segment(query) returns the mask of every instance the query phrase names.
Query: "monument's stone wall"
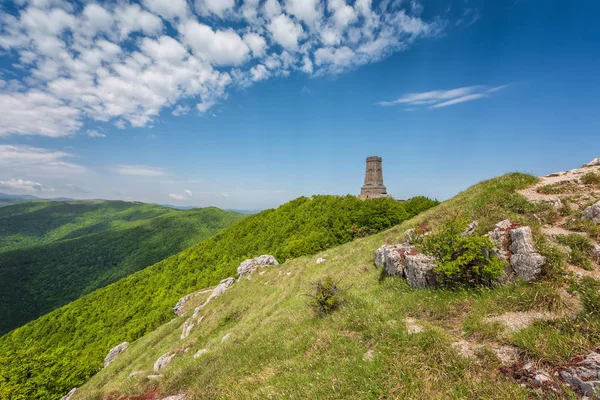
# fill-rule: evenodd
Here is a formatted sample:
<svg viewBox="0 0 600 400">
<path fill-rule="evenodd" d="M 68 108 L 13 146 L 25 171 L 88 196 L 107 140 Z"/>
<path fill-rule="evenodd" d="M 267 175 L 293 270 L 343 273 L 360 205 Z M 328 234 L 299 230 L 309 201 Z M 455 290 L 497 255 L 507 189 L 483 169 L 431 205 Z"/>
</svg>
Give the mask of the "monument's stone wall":
<svg viewBox="0 0 600 400">
<path fill-rule="evenodd" d="M 366 158 L 366 168 L 364 184 L 361 189 L 361 192 L 359 196 L 360 199 L 388 197 L 387 190 L 383 183 L 382 164 L 382 158 L 377 156 L 372 156 Z"/>
</svg>

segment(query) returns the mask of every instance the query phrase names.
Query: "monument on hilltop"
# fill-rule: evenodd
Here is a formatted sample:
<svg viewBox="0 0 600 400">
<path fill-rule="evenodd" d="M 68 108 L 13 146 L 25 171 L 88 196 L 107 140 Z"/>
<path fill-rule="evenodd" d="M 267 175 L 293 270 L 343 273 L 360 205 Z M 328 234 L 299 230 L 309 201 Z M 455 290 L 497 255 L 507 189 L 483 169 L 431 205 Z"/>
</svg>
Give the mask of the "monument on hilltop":
<svg viewBox="0 0 600 400">
<path fill-rule="evenodd" d="M 383 183 L 382 164 L 382 158 L 377 156 L 366 157 L 366 169 L 364 183 L 361 189 L 361 193 L 358 197 L 363 200 L 365 199 L 372 198 L 389 197 L 386 188 Z"/>
</svg>

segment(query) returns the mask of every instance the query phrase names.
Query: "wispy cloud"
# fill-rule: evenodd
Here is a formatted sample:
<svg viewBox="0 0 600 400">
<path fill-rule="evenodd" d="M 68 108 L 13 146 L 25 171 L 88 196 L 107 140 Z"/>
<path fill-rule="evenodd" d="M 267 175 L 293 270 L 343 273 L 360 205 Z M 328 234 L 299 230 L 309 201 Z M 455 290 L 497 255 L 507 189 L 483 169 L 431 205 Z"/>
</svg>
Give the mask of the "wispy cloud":
<svg viewBox="0 0 600 400">
<path fill-rule="evenodd" d="M 484 85 L 478 85 L 446 90 L 439 90 L 417 93 L 410 93 L 392 101 L 383 101 L 376 103 L 381 106 L 407 105 L 412 106 L 404 109 L 412 111 L 416 109 L 426 108 L 431 109 L 439 108 L 476 100 L 488 97 L 492 94 L 509 86 L 509 84 L 500 86 L 492 87 Z"/>
<path fill-rule="evenodd" d="M 193 196 L 193 194 L 191 190 L 187 189 L 185 191 L 184 189 L 184 194 L 182 195 L 171 193 L 168 195 L 169 198 L 180 201 L 189 200 L 191 200 Z"/>
<path fill-rule="evenodd" d="M 19 176 L 27 175 L 28 177 L 35 176 L 70 176 L 89 172 L 87 168 L 65 160 L 76 157 L 73 154 L 58 150 L 19 145 L 0 145 L 0 171 L 4 173 Z"/>
<path fill-rule="evenodd" d="M 156 177 L 160 176 L 164 176 L 169 175 L 161 168 L 153 167 L 141 165 L 118 165 L 108 169 L 120 175 L 139 176 Z"/>
</svg>

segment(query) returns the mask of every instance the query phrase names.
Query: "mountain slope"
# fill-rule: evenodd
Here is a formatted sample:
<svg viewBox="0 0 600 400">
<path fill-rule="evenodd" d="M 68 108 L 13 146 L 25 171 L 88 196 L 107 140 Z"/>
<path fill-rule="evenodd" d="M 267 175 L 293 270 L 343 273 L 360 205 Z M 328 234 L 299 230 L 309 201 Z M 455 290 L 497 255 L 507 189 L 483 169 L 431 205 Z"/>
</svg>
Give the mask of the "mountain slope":
<svg viewBox="0 0 600 400">
<path fill-rule="evenodd" d="M 478 184 L 448 201 L 388 231 L 327 250 L 325 263 L 316 264 L 315 259 L 326 253 L 289 260 L 283 265 L 267 268 L 236 284 L 202 310 L 201 319 L 184 340 L 180 338 L 184 321 L 190 321 L 190 314 L 177 318 L 135 342 L 108 367 L 95 376 L 75 393 L 73 400 L 114 399 L 137 395 L 141 398 L 160 398 L 173 394 L 185 394 L 187 400 L 203 399 L 296 398 L 342 399 L 399 398 L 405 399 L 450 398 L 526 399 L 533 398 L 578 398 L 556 378 L 555 391 L 542 391 L 537 384 L 523 385 L 515 377 L 533 382 L 534 370 L 516 375 L 519 367 L 528 364 L 551 371 L 574 356 L 584 354 L 600 342 L 600 314 L 582 313 L 565 301 L 576 301 L 578 296 L 569 294 L 563 289 L 574 284 L 561 268 L 564 261 L 549 245 L 538 221 L 552 220 L 551 208 L 530 203 L 516 191 L 536 183 L 534 176 L 511 174 Z M 434 228 L 457 213 L 479 221 L 478 233 L 485 233 L 504 218 L 533 227 L 537 247 L 548 259 L 544 281 L 535 284 L 517 283 L 486 289 L 410 289 L 403 279 L 396 277 L 381 279 L 379 271 L 373 267 L 373 252 L 386 241 L 397 242 L 405 229 L 425 225 Z M 332 315 L 316 318 L 301 295 L 310 290 L 310 283 L 329 275 L 342 280 L 343 285 L 353 283 L 343 307 Z M 531 325 L 513 331 L 500 322 L 506 315 L 547 315 Z M 174 358 L 157 379 L 149 379 L 155 361 L 165 353 L 174 354 Z M 209 351 L 197 358 L 192 356 L 201 348 Z"/>
<path fill-rule="evenodd" d="M 0 338 L 0 383 L 0 397 L 12 399 L 36 398 L 41 399 L 59 398 L 73 386 L 78 386 L 99 370 L 106 352 L 118 342 L 135 340 L 173 317 L 172 307 L 180 297 L 196 289 L 212 285 L 234 273 L 241 260 L 264 253 L 272 253 L 280 260 L 316 252 L 395 225 L 437 203 L 424 198 L 416 198 L 406 202 L 398 202 L 391 199 L 376 199 L 361 201 L 354 197 L 316 196 L 312 198 L 299 198 L 276 209 L 249 216 L 213 237 L 139 272 L 81 298 L 30 323 Z"/>
<path fill-rule="evenodd" d="M 94 200 L 76 201 L 60 201 L 38 200 L 24 202 L 0 209 L 0 251 L 20 249 L 36 245 L 46 244 L 66 239 L 71 239 L 93 233 L 97 233 L 114 228 L 131 226 L 136 222 L 167 214 L 174 215 L 172 209 L 156 205 L 136 202 Z"/>
</svg>

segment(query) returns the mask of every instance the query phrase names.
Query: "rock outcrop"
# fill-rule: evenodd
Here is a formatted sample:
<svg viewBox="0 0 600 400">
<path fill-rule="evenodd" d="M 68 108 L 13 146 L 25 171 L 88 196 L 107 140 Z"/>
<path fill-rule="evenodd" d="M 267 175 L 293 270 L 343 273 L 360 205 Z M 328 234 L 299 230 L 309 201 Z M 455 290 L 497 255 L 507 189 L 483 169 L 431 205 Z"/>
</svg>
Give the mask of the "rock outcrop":
<svg viewBox="0 0 600 400">
<path fill-rule="evenodd" d="M 277 261 L 273 256 L 269 255 L 262 255 L 252 259 L 248 259 L 242 262 L 237 269 L 237 272 L 240 278 L 245 275 L 248 275 L 252 273 L 262 266 L 279 265 Z"/>
<path fill-rule="evenodd" d="M 516 276 L 526 281 L 531 282 L 539 276 L 546 261 L 545 257 L 539 254 L 534 245 L 532 233 L 530 227 L 520 227 L 507 219 L 496 224 L 493 230 L 486 235 L 495 245 L 493 251 L 494 255 L 507 261 L 507 266 L 501 281 L 509 281 Z M 443 281 L 436 270 L 435 258 L 421 253 L 417 248 L 408 242 L 398 244 L 382 246 L 375 251 L 374 262 L 377 267 L 383 268 L 388 275 L 403 276 L 411 288 L 421 288 L 439 285 Z M 466 237 L 475 233 L 479 224 L 474 220 L 460 236 Z M 403 235 L 414 240 L 414 231 L 407 232 Z"/>
<path fill-rule="evenodd" d="M 175 353 L 171 354 L 172 353 L 165 353 L 156 360 L 158 361 L 155 362 L 153 367 L 155 372 L 157 372 L 165 368 L 171 361 L 175 356 Z"/>
<path fill-rule="evenodd" d="M 213 290 L 211 294 L 203 304 L 195 308 L 192 318 L 194 319 L 197 318 L 198 314 L 209 302 L 225 293 L 236 281 L 235 278 L 228 277 L 222 280 Z"/>
<path fill-rule="evenodd" d="M 112 363 L 116 356 L 128 349 L 129 344 L 128 342 L 124 342 L 112 348 L 107 355 L 104 360 L 104 367 L 106 367 Z"/>
<path fill-rule="evenodd" d="M 600 398 L 600 352 L 592 352 L 579 362 L 570 364 L 560 372 L 560 375 L 564 380 L 568 384 L 585 395 L 594 398 Z"/>
<path fill-rule="evenodd" d="M 72 388 L 67 394 L 60 399 L 63 400 L 70 400 L 74 394 L 75 394 L 78 389 L 79 388 Z"/>
<path fill-rule="evenodd" d="M 587 167 L 600 166 L 600 158 L 594 158 L 593 160 L 586 164 L 584 164 L 584 167 Z"/>
<path fill-rule="evenodd" d="M 582 213 L 582 219 L 586 220 L 590 220 L 596 224 L 600 224 L 600 201 L 586 208 Z"/>
<path fill-rule="evenodd" d="M 436 265 L 433 257 L 420 253 L 421 254 L 406 255 L 405 260 L 404 274 L 408 283 L 411 288 L 422 288 L 435 285 L 439 282 L 435 271 Z"/>
</svg>

